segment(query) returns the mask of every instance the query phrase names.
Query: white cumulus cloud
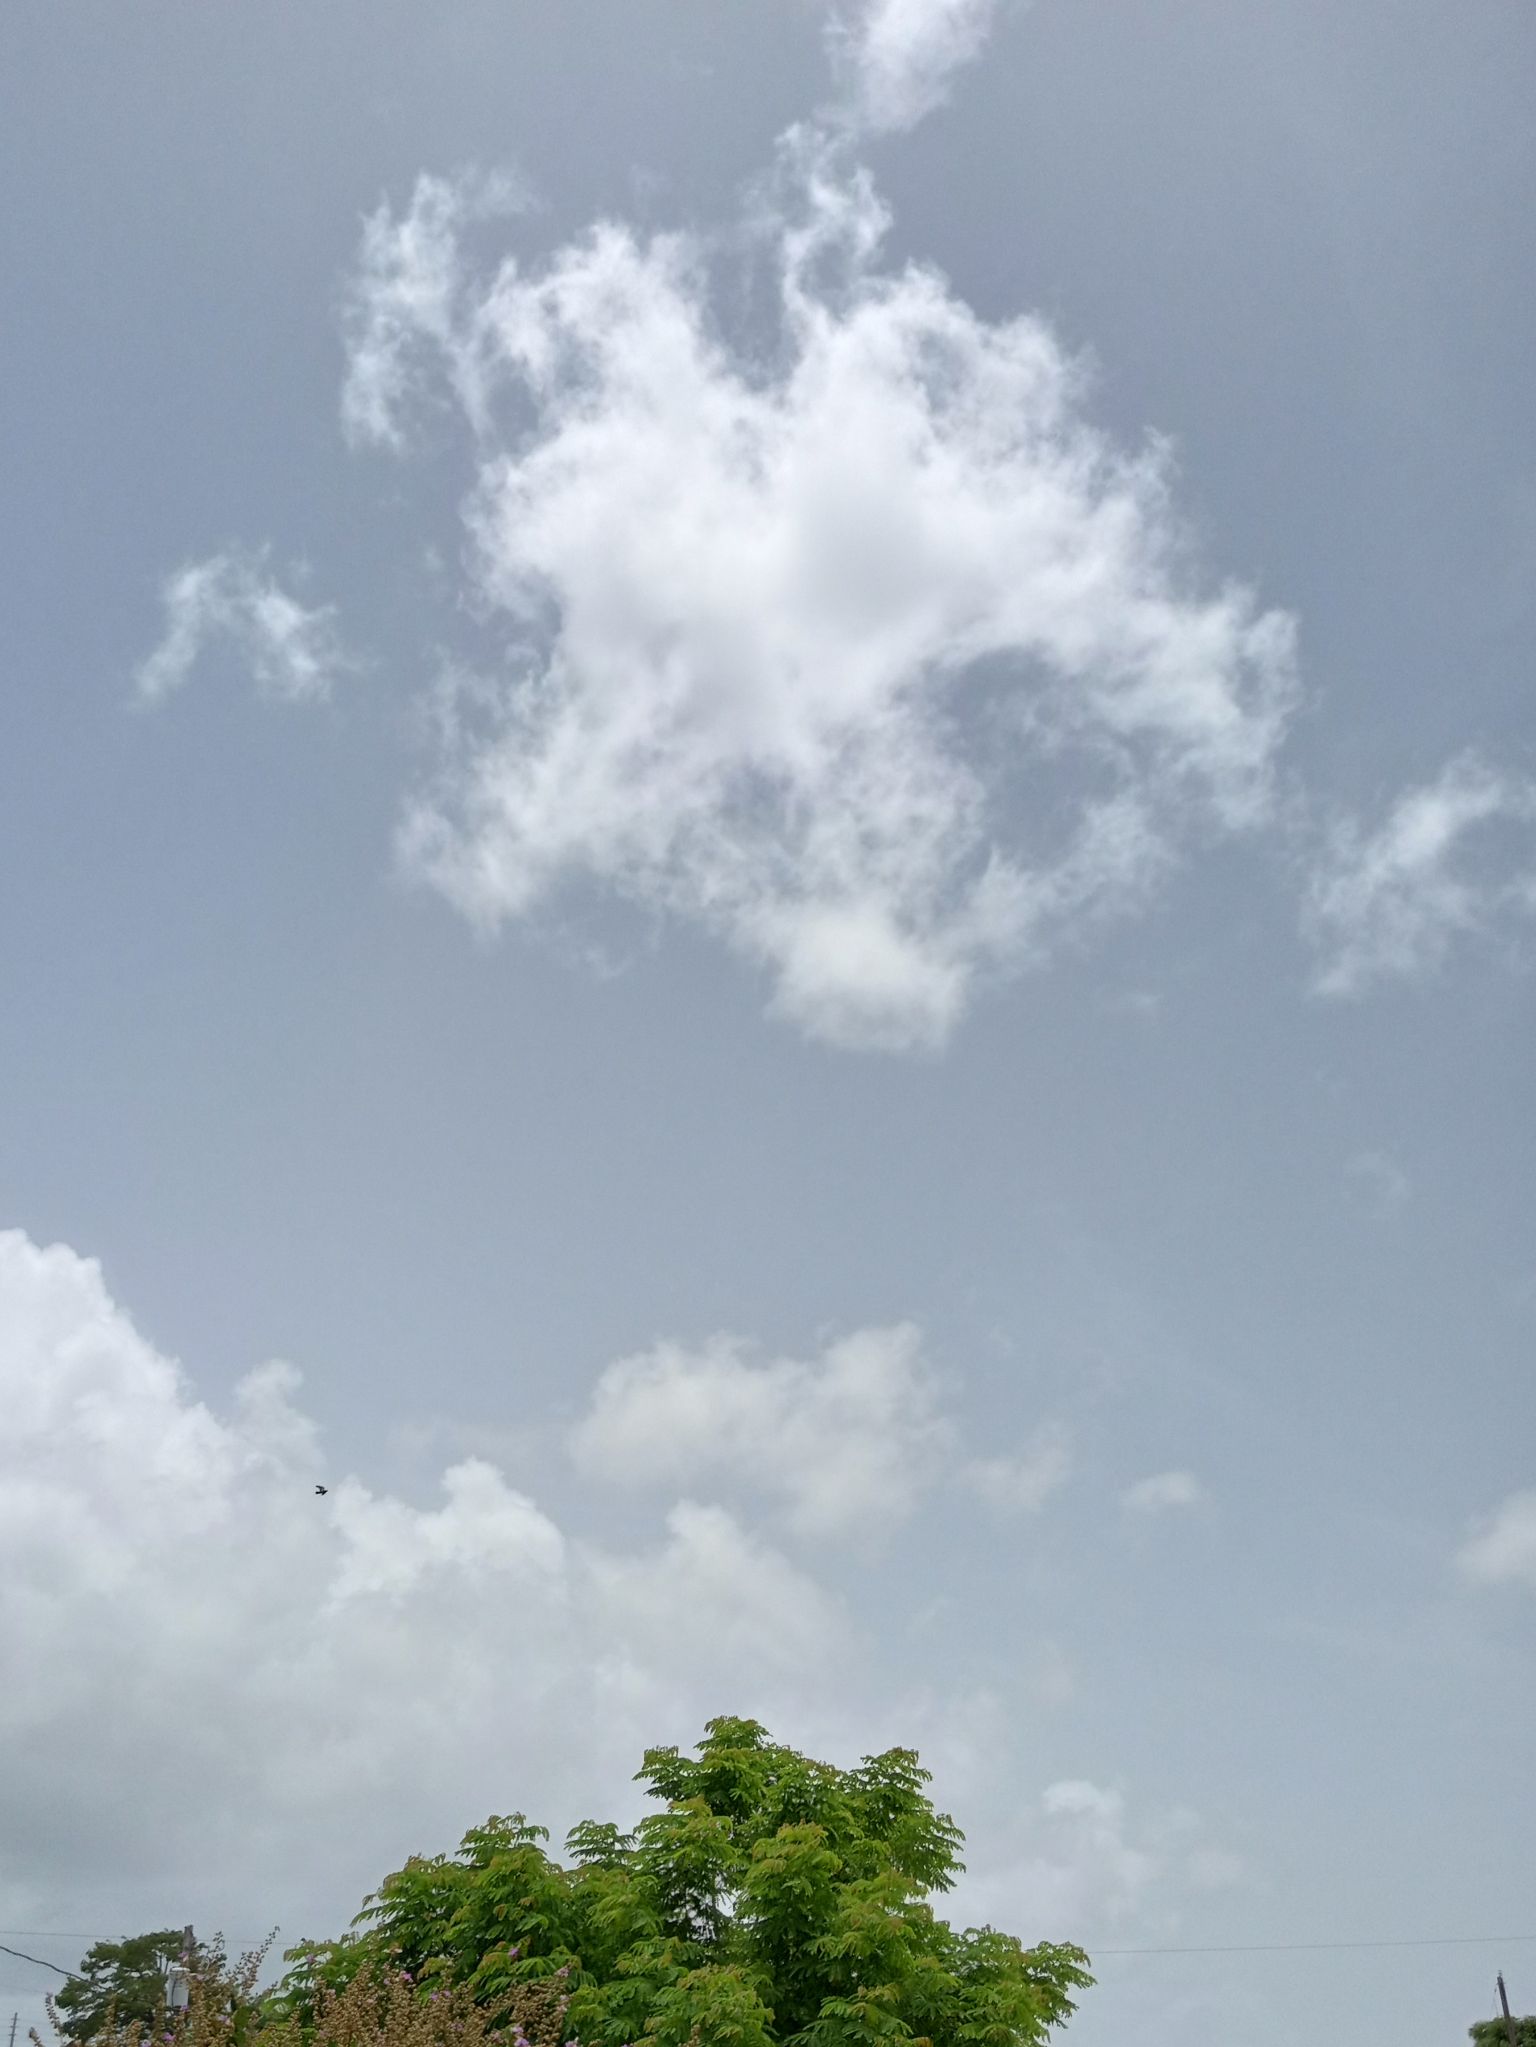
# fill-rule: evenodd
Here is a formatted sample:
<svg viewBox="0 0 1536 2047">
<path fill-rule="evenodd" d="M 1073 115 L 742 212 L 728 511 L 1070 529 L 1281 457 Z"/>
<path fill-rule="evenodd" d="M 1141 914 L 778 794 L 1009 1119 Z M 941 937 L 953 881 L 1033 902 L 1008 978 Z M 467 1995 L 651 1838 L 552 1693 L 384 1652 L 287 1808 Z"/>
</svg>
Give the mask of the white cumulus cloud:
<svg viewBox="0 0 1536 2047">
<path fill-rule="evenodd" d="M 1459 1561 L 1466 1575 L 1479 1583 L 1521 1583 L 1536 1588 L 1536 1490 L 1525 1490 L 1510 1494 L 1461 1549 Z"/>
<path fill-rule="evenodd" d="M 570 1431 L 570 1452 L 585 1475 L 611 1485 L 692 1489 L 722 1483 L 770 1498 L 796 1533 L 812 1536 L 872 1534 L 906 1518 L 947 1465 L 953 1431 L 937 1411 L 934 1381 L 923 1359 L 919 1331 L 905 1326 L 857 1331 L 811 1361 L 756 1358 L 743 1343 L 722 1337 L 698 1351 L 666 1344 L 609 1366 L 597 1382 L 589 1409 Z"/>
<path fill-rule="evenodd" d="M 861 0 L 861 4 L 835 10 L 829 32 L 838 68 L 847 74 L 852 91 L 854 117 L 873 132 L 910 128 L 945 99 L 954 73 L 978 55 L 998 13 L 998 0 Z"/>
<path fill-rule="evenodd" d="M 1324 956 L 1318 984 L 1324 993 L 1351 996 L 1376 980 L 1424 975 L 1440 967 L 1457 938 L 1495 930 L 1508 917 L 1536 911 L 1536 851 L 1530 840 L 1536 817 L 1536 782 L 1498 770 L 1471 754 L 1450 762 L 1435 781 L 1402 793 L 1373 832 L 1350 822 L 1338 828 L 1311 888 L 1309 926 Z"/>
<path fill-rule="evenodd" d="M 248 668 L 261 692 L 294 702 L 326 696 L 337 676 L 352 665 L 341 643 L 333 607 L 308 608 L 284 589 L 269 570 L 265 554 L 228 550 L 179 568 L 162 587 L 165 629 L 160 642 L 134 673 L 138 698 L 147 705 L 160 702 L 186 685 L 208 647 L 222 643 Z"/>
<path fill-rule="evenodd" d="M 702 926 L 769 973 L 775 1008 L 810 1034 L 844 1045 L 906 1049 L 942 1044 L 982 978 L 1034 962 L 1102 916 L 1141 902 L 1191 835 L 1260 823 L 1294 693 L 1292 624 L 1236 588 L 1203 589 L 1189 565 L 1159 451 L 1118 449 L 1088 420 L 1080 371 L 1039 320 L 983 321 L 928 268 L 879 266 L 885 216 L 867 181 L 813 133 L 788 139 L 766 236 L 773 320 L 752 346 L 726 335 L 707 248 L 683 235 L 646 238 L 607 222 L 535 266 L 476 267 L 460 232 L 467 201 L 441 180 L 423 180 L 404 214 L 374 219 L 354 287 L 348 415 L 353 431 L 404 448 L 421 409 L 451 399 L 471 429 L 475 481 L 467 503 L 475 606 L 504 629 L 506 672 L 444 696 L 444 755 L 402 828 L 404 863 L 484 928 L 521 918 L 584 883 Z"/>
<path fill-rule="evenodd" d="M 0 1690 L 0 1904 L 14 1926 L 101 1929 L 185 1923 L 251 1940 L 279 1921 L 285 1940 L 337 1932 L 382 1874 L 413 1853 L 447 1848 L 488 1812 L 522 1808 L 558 1829 L 578 1817 L 633 1815 L 632 1770 L 648 1742 L 694 1740 L 711 1713 L 754 1712 L 783 1737 L 847 1761 L 875 1747 L 916 1741 L 964 1802 L 973 1837 L 962 1908 L 1033 1936 L 1074 1937 L 1186 1890 L 1197 1876 L 1155 1829 L 1129 1830 L 1117 1794 L 1023 1789 L 1017 1702 L 886 1665 L 842 1601 L 724 1506 L 672 1498 L 652 1535 L 620 1550 L 582 1539 L 480 1457 L 455 1462 L 425 1501 L 382 1491 L 338 1467 L 301 1403 L 299 1374 L 281 1363 L 258 1368 L 218 1408 L 136 1328 L 88 1257 L 0 1231 L 0 1602 L 7 1682 Z M 732 1440 L 756 1417 L 769 1461 L 802 1451 L 811 1469 L 803 1482 L 782 1469 L 777 1497 L 808 1529 L 836 1531 L 849 1511 L 811 1434 L 817 1424 L 846 1461 L 856 1523 L 899 1507 L 923 1486 L 929 1422 L 915 1337 L 867 1331 L 819 1359 L 746 1389 L 729 1354 L 661 1377 L 671 1423 L 707 1457 L 703 1412 Z M 605 1379 L 593 1416 L 637 1422 L 636 1455 L 653 1455 L 643 1394 L 622 1370 Z M 859 1425 L 876 1440 L 861 1463 Z"/>
<path fill-rule="evenodd" d="M 190 1897 L 203 1923 L 256 1932 L 280 1918 L 288 1936 L 338 1927 L 380 1875 L 414 1849 L 447 1846 L 484 1813 L 533 1799 L 556 1824 L 619 1798 L 647 1741 L 694 1738 L 706 1715 L 738 1702 L 774 1721 L 803 1695 L 802 1672 L 847 1671 L 848 1618 L 823 1588 L 719 1508 L 673 1503 L 656 1540 L 618 1557 L 567 1532 L 482 1459 L 449 1468 L 438 1499 L 417 1504 L 330 1469 L 290 1368 L 270 1364 L 246 1378 L 227 1413 L 216 1413 L 116 1304 L 91 1259 L 0 1232 L 0 1601 L 7 1679 L 0 1691 L 0 1890 L 9 1922 L 27 1926 L 179 1923 Z"/>
<path fill-rule="evenodd" d="M 1121 1495 L 1121 1505 L 1128 1512 L 1148 1517 L 1199 1505 L 1205 1497 L 1203 1487 L 1193 1474 L 1185 1470 L 1170 1470 L 1148 1476 L 1128 1487 Z"/>
</svg>

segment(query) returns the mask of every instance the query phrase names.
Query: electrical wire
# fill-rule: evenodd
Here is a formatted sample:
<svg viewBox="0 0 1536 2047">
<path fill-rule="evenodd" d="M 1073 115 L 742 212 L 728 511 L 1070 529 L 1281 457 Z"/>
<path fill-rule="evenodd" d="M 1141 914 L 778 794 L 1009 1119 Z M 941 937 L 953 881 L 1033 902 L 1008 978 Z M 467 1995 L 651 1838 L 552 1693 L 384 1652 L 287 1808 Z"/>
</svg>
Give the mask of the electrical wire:
<svg viewBox="0 0 1536 2047">
<path fill-rule="evenodd" d="M 67 1939 L 92 1944 L 112 1938 L 107 1936 L 97 1936 L 59 1931 L 4 1929 L 17 1937 L 52 1939 Z M 54 1962 L 29 1954 L 0 1942 L 0 1952 L 48 1970 L 67 1979 L 74 1977 L 78 1971 L 65 1968 Z"/>
<path fill-rule="evenodd" d="M 90 1944 L 123 1938 L 121 1933 L 110 1935 L 82 1932 L 70 1929 L 0 1929 L 0 1933 L 12 1939 L 27 1938 L 76 1941 Z"/>
<path fill-rule="evenodd" d="M 52 1971 L 68 1979 L 74 1973 L 54 1963 L 7 1946 L 0 1942 L 0 1951 L 6 1954 Z"/>
<path fill-rule="evenodd" d="M 1297 1942 L 1222 1945 L 1119 1948 L 1087 1947 L 1090 1957 L 1173 1955 L 1249 1954 L 1260 1953 L 1346 1951 L 1515 1944 L 1536 1940 L 1535 1933 L 1495 1936 L 1463 1936 L 1384 1940 Z"/>
</svg>

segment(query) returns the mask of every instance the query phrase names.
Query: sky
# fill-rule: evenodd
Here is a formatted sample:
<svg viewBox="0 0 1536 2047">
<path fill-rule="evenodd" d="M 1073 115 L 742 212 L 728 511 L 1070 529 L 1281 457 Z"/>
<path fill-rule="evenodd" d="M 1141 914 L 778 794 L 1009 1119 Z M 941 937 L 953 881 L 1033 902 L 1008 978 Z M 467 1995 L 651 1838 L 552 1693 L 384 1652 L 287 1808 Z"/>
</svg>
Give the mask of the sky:
<svg viewBox="0 0 1536 2047">
<path fill-rule="evenodd" d="M 968 1838 L 958 1917 L 1088 1947 L 1098 1980 L 1066 2034 L 1078 2047 L 1453 2041 L 1492 2009 L 1495 1970 L 1536 2011 L 1531 1699 L 1536 1677 L 1536 1165 L 1531 1034 L 1536 901 L 1536 413 L 1530 402 L 1536 16 L 1518 0 L 771 0 L 275 1 L 250 9 L 10 0 L 1 23 L 0 495 L 0 1942 L 68 1967 L 91 1939 L 191 1921 L 240 1945 L 338 1932 L 385 1872 L 495 1813 L 633 1817 L 640 1751 L 741 1711 L 833 1761 L 913 1745 Z M 0 1953 L 0 2007 L 39 2021 L 47 1971 Z"/>
</svg>

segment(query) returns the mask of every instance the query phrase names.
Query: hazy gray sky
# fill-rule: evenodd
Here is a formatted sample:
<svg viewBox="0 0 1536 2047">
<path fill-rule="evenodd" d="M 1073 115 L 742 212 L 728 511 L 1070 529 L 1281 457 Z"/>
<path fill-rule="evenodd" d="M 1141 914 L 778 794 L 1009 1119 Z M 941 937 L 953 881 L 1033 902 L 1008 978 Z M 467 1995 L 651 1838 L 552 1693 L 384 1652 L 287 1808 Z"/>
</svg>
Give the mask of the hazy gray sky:
<svg viewBox="0 0 1536 2047">
<path fill-rule="evenodd" d="M 740 1710 L 833 1757 L 916 1744 L 971 1842 L 962 1912 L 1103 1954 L 1071 2040 L 1193 2047 L 1339 2037 L 1437 2047 L 1489 2012 L 1494 1969 L 1536 2010 L 1536 1942 L 1297 1953 L 1103 1953 L 1536 1934 L 1529 1861 L 1536 1636 L 1532 1007 L 1536 816 L 1530 649 L 1536 567 L 1535 14 L 1520 0 L 1036 0 L 525 0 L 201 8 L 11 0 L 0 28 L 5 602 L 0 618 L 0 1941 L 71 1964 L 87 1938 L 189 1919 L 241 1939 L 335 1931 L 385 1870 L 513 1807 L 553 1824 L 631 1807 L 639 1749 Z M 10 2006 L 36 2015 L 41 1973 L 0 1956 Z"/>
</svg>

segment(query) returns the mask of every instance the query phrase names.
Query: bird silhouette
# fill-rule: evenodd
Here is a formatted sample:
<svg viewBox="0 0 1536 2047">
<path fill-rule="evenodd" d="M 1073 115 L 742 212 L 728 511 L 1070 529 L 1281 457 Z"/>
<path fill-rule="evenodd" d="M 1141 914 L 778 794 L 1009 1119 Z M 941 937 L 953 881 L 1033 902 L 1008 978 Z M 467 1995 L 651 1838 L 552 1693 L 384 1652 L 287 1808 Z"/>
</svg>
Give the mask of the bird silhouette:
<svg viewBox="0 0 1536 2047">
<path fill-rule="evenodd" d="M 324 1496 L 328 1493 L 328 1488 L 321 1484 L 316 1484 L 315 1491 L 316 1496 Z"/>
</svg>

